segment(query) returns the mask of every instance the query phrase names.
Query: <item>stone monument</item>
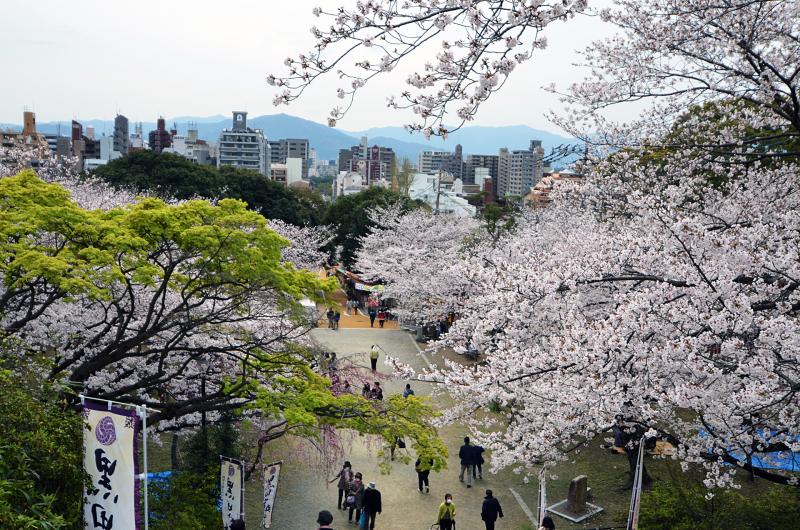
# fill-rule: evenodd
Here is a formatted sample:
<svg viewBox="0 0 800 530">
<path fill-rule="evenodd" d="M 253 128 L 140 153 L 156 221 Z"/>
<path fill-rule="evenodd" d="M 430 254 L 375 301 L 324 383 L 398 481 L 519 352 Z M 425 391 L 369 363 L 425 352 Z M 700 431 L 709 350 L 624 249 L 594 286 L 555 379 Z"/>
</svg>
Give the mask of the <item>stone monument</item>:
<svg viewBox="0 0 800 530">
<path fill-rule="evenodd" d="M 573 479 L 570 483 L 567 498 L 547 508 L 547 511 L 562 517 L 572 522 L 577 523 L 581 522 L 603 511 L 603 508 L 587 502 L 588 497 L 590 490 L 588 487 L 588 476 L 582 475 Z"/>
</svg>

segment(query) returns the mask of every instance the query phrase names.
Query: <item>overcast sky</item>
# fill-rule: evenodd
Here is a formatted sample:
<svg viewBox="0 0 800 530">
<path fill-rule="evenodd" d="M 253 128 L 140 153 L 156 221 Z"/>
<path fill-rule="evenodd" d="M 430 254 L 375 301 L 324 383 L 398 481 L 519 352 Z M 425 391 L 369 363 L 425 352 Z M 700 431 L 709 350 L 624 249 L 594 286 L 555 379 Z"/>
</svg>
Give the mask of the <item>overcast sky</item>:
<svg viewBox="0 0 800 530">
<path fill-rule="evenodd" d="M 355 0 L 140 0 L 125 3 L 105 0 L 3 0 L 2 30 L 0 34 L 0 62 L 3 80 L 0 99 L 0 122 L 20 123 L 23 109 L 34 109 L 40 122 L 73 119 L 112 118 L 118 111 L 134 121 L 152 121 L 157 117 L 228 115 L 231 110 L 247 110 L 252 116 L 284 112 L 324 123 L 331 106 L 336 104 L 334 77 L 312 88 L 296 103 L 276 109 L 271 102 L 275 90 L 264 83 L 267 73 L 283 73 L 283 60 L 314 45 L 308 28 L 320 22 L 310 12 L 315 5 L 354 4 Z M 549 48 L 514 72 L 506 88 L 481 109 L 476 125 L 525 125 L 558 132 L 543 116 L 548 110 L 561 108 L 556 98 L 539 88 L 553 81 L 559 88 L 579 79 L 582 71 L 571 64 L 578 60 L 574 50 L 584 48 L 591 40 L 610 35 L 613 30 L 595 18 L 585 18 L 547 28 Z M 385 108 L 386 97 L 403 89 L 404 72 L 392 72 L 393 76 L 367 89 L 340 127 L 345 130 L 359 130 L 377 126 L 402 125 L 408 117 Z"/>
</svg>

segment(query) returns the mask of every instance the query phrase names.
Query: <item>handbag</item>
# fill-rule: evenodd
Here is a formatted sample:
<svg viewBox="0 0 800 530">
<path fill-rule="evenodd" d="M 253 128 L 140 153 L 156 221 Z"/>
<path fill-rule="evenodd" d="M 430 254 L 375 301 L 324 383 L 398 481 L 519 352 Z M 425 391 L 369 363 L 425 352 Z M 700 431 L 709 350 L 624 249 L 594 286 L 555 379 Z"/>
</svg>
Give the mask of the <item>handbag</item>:
<svg viewBox="0 0 800 530">
<path fill-rule="evenodd" d="M 366 530 L 368 526 L 368 516 L 366 512 L 367 511 L 362 511 L 359 521 L 359 528 L 362 530 Z"/>
<path fill-rule="evenodd" d="M 346 496 L 345 502 L 348 507 L 354 506 L 355 504 L 355 499 L 356 501 L 355 495 L 351 494 L 350 494 Z"/>
</svg>

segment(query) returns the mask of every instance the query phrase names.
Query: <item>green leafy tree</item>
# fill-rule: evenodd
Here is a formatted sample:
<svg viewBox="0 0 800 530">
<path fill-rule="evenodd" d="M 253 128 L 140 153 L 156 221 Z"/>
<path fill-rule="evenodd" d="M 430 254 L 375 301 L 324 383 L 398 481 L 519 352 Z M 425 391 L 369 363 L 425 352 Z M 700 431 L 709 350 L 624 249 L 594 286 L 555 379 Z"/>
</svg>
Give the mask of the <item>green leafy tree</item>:
<svg viewBox="0 0 800 530">
<path fill-rule="evenodd" d="M 344 265 L 349 267 L 354 263 L 356 254 L 360 246 L 360 238 L 366 235 L 371 227 L 374 226 L 367 213 L 371 208 L 384 207 L 400 203 L 405 209 L 411 209 L 423 206 L 421 202 L 412 200 L 398 193 L 378 187 L 371 187 L 356 194 L 341 196 L 330 206 L 324 219 L 324 223 L 335 227 L 335 235 L 328 248 L 333 256 L 337 248 L 341 247 L 341 254 L 339 258 Z"/>
<path fill-rule="evenodd" d="M 257 393 L 258 397 L 253 406 L 269 417 L 280 418 L 271 429 L 258 440 L 258 450 L 252 461 L 250 473 L 260 460 L 264 445 L 288 433 L 305 438 L 319 438 L 327 428 L 351 429 L 364 435 L 374 435 L 383 438 L 385 448 L 391 446 L 398 438 L 402 438 L 416 455 L 433 462 L 432 470 L 438 471 L 446 467 L 448 451 L 432 422 L 440 415 L 425 397 L 404 398 L 400 395 L 389 395 L 385 401 L 368 400 L 359 395 L 344 393 L 339 394 L 332 392 L 330 380 L 315 373 L 306 364 L 297 363 L 283 376 L 274 378 L 269 389 L 262 387 L 252 387 L 249 391 Z M 379 453 L 381 469 L 387 473 L 391 468 L 391 458 L 387 448 Z M 398 454 L 397 459 L 404 464 L 411 461 L 407 455 Z"/>
<path fill-rule="evenodd" d="M 318 225 L 324 214 L 324 203 L 318 195 L 286 187 L 253 170 L 228 166 L 215 167 L 196 164 L 181 156 L 173 154 L 143 151 L 129 154 L 100 167 L 93 173 L 93 177 L 100 179 L 118 188 L 132 189 L 140 193 L 146 192 L 164 198 L 173 198 L 183 200 L 198 198 L 218 199 L 231 198 L 242 200 L 252 209 L 271 219 L 279 219 L 294 225 Z"/>
<path fill-rule="evenodd" d="M 399 164 L 395 158 L 391 170 L 392 186 L 392 190 L 403 196 L 408 196 L 410 188 L 413 183 L 414 177 L 416 173 L 413 164 L 408 158 L 404 158 Z"/>
<path fill-rule="evenodd" d="M 203 474 L 199 474 L 187 471 L 175 472 L 167 479 L 151 481 L 149 485 L 149 509 L 152 514 L 149 521 L 150 528 L 154 530 L 193 530 L 201 528 L 222 528 L 221 512 L 217 509 L 218 487 L 218 467 Z"/>
<path fill-rule="evenodd" d="M 80 527 L 82 519 L 81 503 L 85 476 L 82 467 L 83 422 L 81 416 L 66 407 L 66 402 L 58 397 L 58 391 L 27 367 L 15 366 L 15 370 L 0 369 L 0 528 L 45 530 Z M 4 364 L 8 365 L 8 357 L 4 356 Z"/>
</svg>

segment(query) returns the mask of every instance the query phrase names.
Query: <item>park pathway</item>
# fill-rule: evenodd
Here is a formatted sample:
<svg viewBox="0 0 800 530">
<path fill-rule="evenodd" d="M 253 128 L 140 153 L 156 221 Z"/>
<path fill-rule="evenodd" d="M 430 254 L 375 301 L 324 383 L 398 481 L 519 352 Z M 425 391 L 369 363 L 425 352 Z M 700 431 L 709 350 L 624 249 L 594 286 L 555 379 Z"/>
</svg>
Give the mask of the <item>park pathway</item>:
<svg viewBox="0 0 800 530">
<path fill-rule="evenodd" d="M 439 473 L 431 473 L 431 494 L 418 493 L 416 474 L 412 465 L 395 463 L 390 475 L 381 475 L 378 469 L 376 453 L 379 447 L 367 437 L 356 437 L 345 452 L 355 471 L 363 472 L 365 482 L 375 481 L 383 499 L 383 512 L 377 519 L 376 530 L 428 530 L 435 521 L 436 512 L 446 492 L 452 493 L 457 507 L 457 530 L 480 530 L 484 528 L 479 515 L 485 488 L 491 488 L 502 504 L 506 517 L 498 522 L 497 530 L 516 530 L 530 521 L 510 490 L 512 487 L 535 510 L 535 493 L 530 485 L 523 484 L 521 476 L 506 472 L 494 476 L 484 469 L 484 480 L 475 481 L 473 488 L 468 489 L 458 481 L 459 464 L 457 454 L 465 432 L 460 426 L 449 426 L 439 430 L 450 451 L 448 468 Z M 319 467 L 311 464 L 309 453 L 298 453 L 297 442 L 284 441 L 270 449 L 269 460 L 283 459 L 284 463 L 277 495 L 272 528 L 283 530 L 312 530 L 317 527 L 314 521 L 319 510 L 328 509 L 334 514 L 333 528 L 339 530 L 357 527 L 347 523 L 346 512 L 336 510 L 336 486 L 325 484 L 333 475 L 321 476 Z M 350 329 L 341 328 L 338 332 L 324 328 L 313 330 L 314 337 L 323 347 L 337 351 L 340 359 L 349 358 L 359 365 L 368 366 L 366 351 L 375 342 L 392 355 L 417 369 L 423 369 L 430 360 L 420 354 L 410 334 L 402 330 Z M 248 495 L 248 528 L 257 528 L 259 491 L 250 491 Z M 392 378 L 383 382 L 387 394 L 401 392 L 406 382 Z M 430 394 L 429 383 L 411 382 L 417 395 Z M 391 371 L 383 362 L 383 355 L 378 366 L 378 371 L 387 376 Z M 253 490 L 260 490 L 257 482 L 253 481 L 247 485 Z M 449 399 L 441 395 L 436 401 Z"/>
<path fill-rule="evenodd" d="M 345 304 L 347 300 L 346 294 L 341 289 L 337 289 L 332 296 L 333 300 L 337 302 L 341 316 L 339 324 L 340 329 L 372 329 L 377 331 L 390 330 L 398 330 L 398 325 L 396 321 L 386 321 L 383 328 L 380 328 L 377 319 L 374 323 L 374 327 L 371 328 L 368 315 L 356 311 L 352 314 L 348 314 Z M 318 303 L 318 310 L 321 316 L 318 322 L 318 327 L 327 329 L 326 307 Z"/>
</svg>

